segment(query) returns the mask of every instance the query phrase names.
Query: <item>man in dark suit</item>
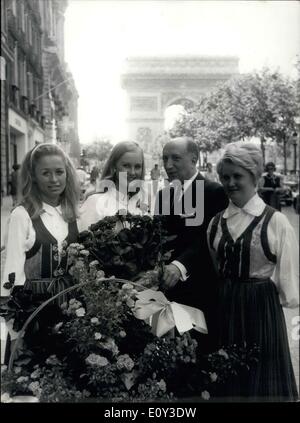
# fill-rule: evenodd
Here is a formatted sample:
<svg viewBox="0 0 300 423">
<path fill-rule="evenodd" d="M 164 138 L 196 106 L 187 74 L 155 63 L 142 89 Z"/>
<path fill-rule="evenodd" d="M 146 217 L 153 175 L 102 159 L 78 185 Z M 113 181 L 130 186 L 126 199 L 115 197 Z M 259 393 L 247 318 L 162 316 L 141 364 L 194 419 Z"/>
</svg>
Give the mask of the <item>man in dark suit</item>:
<svg viewBox="0 0 300 423">
<path fill-rule="evenodd" d="M 205 179 L 197 170 L 196 166 L 199 156 L 199 151 L 197 145 L 190 137 L 179 137 L 173 139 L 164 146 L 163 153 L 164 166 L 170 182 L 170 188 L 166 187 L 157 194 L 155 213 L 167 215 L 165 225 L 170 235 L 178 236 L 167 245 L 167 249 L 172 251 L 170 262 L 165 266 L 163 287 L 169 300 L 199 308 L 204 312 L 208 329 L 209 335 L 196 335 L 201 352 L 208 352 L 213 350 L 215 346 L 217 328 L 216 327 L 216 292 L 217 276 L 209 252 L 206 233 L 209 222 L 218 212 L 225 209 L 229 203 L 223 188 L 220 184 Z M 198 209 L 204 206 L 204 220 L 195 226 L 191 224 L 191 210 L 186 213 L 186 199 L 192 199 L 192 205 L 195 210 L 194 215 L 195 220 Z M 182 187 L 181 192 L 172 188 L 173 184 Z M 197 331 L 192 331 L 194 336 Z M 168 201 L 170 213 L 168 213 Z"/>
</svg>

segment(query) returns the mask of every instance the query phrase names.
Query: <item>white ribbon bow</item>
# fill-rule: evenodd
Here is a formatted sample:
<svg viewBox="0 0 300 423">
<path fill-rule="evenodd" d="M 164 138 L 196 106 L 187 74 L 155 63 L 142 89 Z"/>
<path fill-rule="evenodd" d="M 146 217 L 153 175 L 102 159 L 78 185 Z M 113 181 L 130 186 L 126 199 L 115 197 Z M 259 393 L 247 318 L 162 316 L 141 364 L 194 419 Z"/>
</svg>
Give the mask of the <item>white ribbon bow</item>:
<svg viewBox="0 0 300 423">
<path fill-rule="evenodd" d="M 202 311 L 196 308 L 168 301 L 162 292 L 149 289 L 139 293 L 136 295 L 138 299 L 135 304 L 133 312 L 136 318 L 144 320 L 152 316 L 151 320 L 152 332 L 159 338 L 176 326 L 177 330 L 181 334 L 192 329 L 194 329 L 204 334 L 208 332 L 204 315 Z"/>
</svg>

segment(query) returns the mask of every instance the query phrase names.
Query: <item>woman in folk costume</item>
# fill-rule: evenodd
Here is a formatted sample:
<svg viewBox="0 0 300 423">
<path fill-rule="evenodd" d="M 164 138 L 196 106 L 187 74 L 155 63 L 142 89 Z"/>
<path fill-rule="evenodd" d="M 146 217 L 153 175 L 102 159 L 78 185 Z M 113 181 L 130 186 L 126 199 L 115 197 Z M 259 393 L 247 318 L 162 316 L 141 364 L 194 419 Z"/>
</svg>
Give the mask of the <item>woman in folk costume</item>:
<svg viewBox="0 0 300 423">
<path fill-rule="evenodd" d="M 243 377 L 237 377 L 228 388 L 227 394 L 232 397 L 253 400 L 278 401 L 292 401 L 298 397 L 289 348 L 285 319 L 282 307 L 297 308 L 299 304 L 298 247 L 294 231 L 285 215 L 265 204 L 256 192 L 257 184 L 263 169 L 261 150 L 251 143 L 231 143 L 227 148 L 217 167 L 218 174 L 230 201 L 228 208 L 214 217 L 208 228 L 208 240 L 212 257 L 216 264 L 220 278 L 220 346 L 234 344 L 245 346 L 249 349 L 255 345 L 259 347 L 258 362 Z"/>
<path fill-rule="evenodd" d="M 12 295 L 12 297 L 24 301 L 24 296 L 37 304 L 66 288 L 71 285 L 71 280 L 62 276 L 65 257 L 61 257 L 62 245 L 76 242 L 78 234 L 76 219 L 79 199 L 79 187 L 75 170 L 69 158 L 60 147 L 53 144 L 39 144 L 27 153 L 22 164 L 21 174 L 22 188 L 22 198 L 19 205 L 12 211 L 9 222 L 4 277 L 1 286 L 1 297 Z M 36 317 L 39 327 L 39 331 L 28 331 L 30 334 L 29 345 L 34 338 L 40 337 L 40 342 L 43 332 L 42 328 L 46 328 L 56 321 L 60 312 L 58 305 L 51 303 Z M 21 325 L 14 318 L 6 322 L 12 342 L 16 337 Z"/>
<path fill-rule="evenodd" d="M 100 187 L 100 192 L 90 195 L 83 204 L 80 210 L 80 216 L 78 224 L 80 231 L 88 229 L 90 225 L 95 223 L 107 216 L 114 216 L 119 210 L 136 215 L 149 214 L 149 204 L 151 200 L 149 197 L 150 192 L 145 185 L 144 181 L 145 171 L 144 155 L 143 151 L 139 145 L 132 141 L 122 141 L 115 145 L 108 158 L 105 165 L 101 176 Z"/>
</svg>

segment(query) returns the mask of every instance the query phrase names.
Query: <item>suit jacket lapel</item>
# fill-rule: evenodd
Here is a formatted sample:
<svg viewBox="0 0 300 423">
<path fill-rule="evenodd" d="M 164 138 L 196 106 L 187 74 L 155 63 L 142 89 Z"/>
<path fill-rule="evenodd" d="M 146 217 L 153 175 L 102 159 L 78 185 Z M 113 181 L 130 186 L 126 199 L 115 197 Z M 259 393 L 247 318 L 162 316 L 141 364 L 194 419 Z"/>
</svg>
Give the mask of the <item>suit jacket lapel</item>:
<svg viewBox="0 0 300 423">
<path fill-rule="evenodd" d="M 191 190 L 192 192 L 192 206 L 195 210 L 196 205 L 196 201 L 197 197 L 196 193 L 197 185 L 197 181 L 201 180 L 205 181 L 205 178 L 199 172 L 196 177 L 193 181 L 191 185 L 189 186 L 185 192 L 183 197 L 187 195 L 190 195 Z M 183 203 L 183 208 L 184 206 L 184 201 Z M 185 213 L 185 210 L 182 212 Z"/>
</svg>

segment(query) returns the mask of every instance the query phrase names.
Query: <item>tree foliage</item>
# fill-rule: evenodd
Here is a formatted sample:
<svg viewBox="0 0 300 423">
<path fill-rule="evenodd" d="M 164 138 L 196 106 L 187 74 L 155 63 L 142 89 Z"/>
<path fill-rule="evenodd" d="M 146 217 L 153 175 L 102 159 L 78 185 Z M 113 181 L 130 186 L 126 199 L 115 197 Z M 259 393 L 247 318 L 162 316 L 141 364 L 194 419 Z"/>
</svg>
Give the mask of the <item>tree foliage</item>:
<svg viewBox="0 0 300 423">
<path fill-rule="evenodd" d="M 86 158 L 91 159 L 96 159 L 101 162 L 106 160 L 108 157 L 111 150 L 113 146 L 110 141 L 111 140 L 103 139 L 95 139 L 92 143 L 85 146 L 85 152 Z"/>
<path fill-rule="evenodd" d="M 201 151 L 210 152 L 218 149 L 224 144 L 253 137 L 260 137 L 263 146 L 266 139 L 272 139 L 279 143 L 285 143 L 295 130 L 294 118 L 297 114 L 296 88 L 293 83 L 278 72 L 264 69 L 262 71 L 239 75 L 231 79 L 203 97 L 193 108 L 188 110 L 186 114 L 182 114 L 171 131 L 171 136 L 178 136 L 185 135 L 192 136 L 196 141 Z"/>
</svg>

